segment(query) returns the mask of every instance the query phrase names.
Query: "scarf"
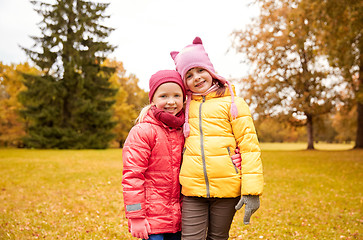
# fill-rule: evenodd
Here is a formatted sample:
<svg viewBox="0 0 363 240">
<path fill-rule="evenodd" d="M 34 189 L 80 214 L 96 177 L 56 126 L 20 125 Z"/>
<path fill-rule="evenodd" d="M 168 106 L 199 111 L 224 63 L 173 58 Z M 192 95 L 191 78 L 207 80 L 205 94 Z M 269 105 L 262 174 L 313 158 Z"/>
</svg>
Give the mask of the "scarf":
<svg viewBox="0 0 363 240">
<path fill-rule="evenodd" d="M 184 123 L 185 119 L 184 110 L 182 110 L 178 113 L 175 116 L 160 109 L 158 109 L 154 106 L 152 106 L 151 109 L 153 114 L 155 118 L 163 123 L 169 127 L 174 128 L 182 127 L 182 126 Z"/>
<path fill-rule="evenodd" d="M 200 95 L 205 96 L 210 93 L 216 91 L 219 87 L 217 83 L 213 83 L 211 87 L 203 93 L 193 93 L 193 95 Z"/>
</svg>

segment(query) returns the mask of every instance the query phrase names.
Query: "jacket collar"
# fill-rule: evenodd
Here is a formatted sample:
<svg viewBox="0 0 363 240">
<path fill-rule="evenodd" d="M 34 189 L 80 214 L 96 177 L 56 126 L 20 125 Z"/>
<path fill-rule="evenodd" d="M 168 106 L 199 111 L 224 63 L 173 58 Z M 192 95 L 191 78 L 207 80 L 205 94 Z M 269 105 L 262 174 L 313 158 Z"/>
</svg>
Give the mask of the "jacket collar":
<svg viewBox="0 0 363 240">
<path fill-rule="evenodd" d="M 226 87 L 225 89 L 225 93 L 221 96 L 217 96 L 216 93 L 216 91 L 210 93 L 205 96 L 205 98 L 206 100 L 214 98 L 229 96 L 231 96 L 231 94 L 229 90 L 230 89 Z M 203 96 L 199 95 L 192 95 L 192 100 L 201 101 L 203 100 Z M 236 95 L 235 91 L 235 87 L 233 84 L 232 87 L 234 95 Z"/>
</svg>

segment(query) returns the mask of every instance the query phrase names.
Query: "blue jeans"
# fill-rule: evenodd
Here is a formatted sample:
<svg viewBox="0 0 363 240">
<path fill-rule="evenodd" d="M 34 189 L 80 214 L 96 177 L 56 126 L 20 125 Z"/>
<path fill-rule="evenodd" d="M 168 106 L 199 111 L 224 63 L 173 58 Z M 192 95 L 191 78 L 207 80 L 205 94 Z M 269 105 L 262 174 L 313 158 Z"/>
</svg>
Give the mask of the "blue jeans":
<svg viewBox="0 0 363 240">
<path fill-rule="evenodd" d="M 176 232 L 178 233 L 169 233 L 159 234 L 155 234 L 149 235 L 149 240 L 181 240 L 181 232 Z"/>
</svg>

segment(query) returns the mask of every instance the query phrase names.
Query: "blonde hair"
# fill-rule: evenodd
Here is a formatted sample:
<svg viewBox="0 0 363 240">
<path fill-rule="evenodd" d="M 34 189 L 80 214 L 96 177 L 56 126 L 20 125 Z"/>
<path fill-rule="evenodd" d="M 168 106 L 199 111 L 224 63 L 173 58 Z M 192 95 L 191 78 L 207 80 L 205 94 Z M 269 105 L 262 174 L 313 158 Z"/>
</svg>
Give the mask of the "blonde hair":
<svg viewBox="0 0 363 240">
<path fill-rule="evenodd" d="M 139 116 L 136 118 L 135 123 L 136 124 L 142 122 L 147 113 L 150 109 L 152 106 L 152 104 L 148 104 L 150 105 L 145 106 L 140 112 Z"/>
</svg>

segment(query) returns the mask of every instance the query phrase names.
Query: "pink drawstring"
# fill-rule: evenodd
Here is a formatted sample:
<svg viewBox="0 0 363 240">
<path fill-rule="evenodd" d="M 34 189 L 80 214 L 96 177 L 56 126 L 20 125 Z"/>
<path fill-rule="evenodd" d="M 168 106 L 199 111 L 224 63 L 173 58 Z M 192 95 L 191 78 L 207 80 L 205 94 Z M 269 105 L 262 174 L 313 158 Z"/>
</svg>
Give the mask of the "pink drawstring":
<svg viewBox="0 0 363 240">
<path fill-rule="evenodd" d="M 227 84 L 231 95 L 231 113 L 232 119 L 236 119 L 238 115 L 238 110 L 236 105 L 234 101 L 234 95 L 232 87 L 229 81 L 226 81 Z"/>
<path fill-rule="evenodd" d="M 190 127 L 188 122 L 189 116 L 189 109 L 192 95 L 191 91 L 187 91 L 187 100 L 185 108 L 185 122 L 183 126 L 183 132 L 186 139 L 189 136 L 190 132 Z"/>
</svg>

